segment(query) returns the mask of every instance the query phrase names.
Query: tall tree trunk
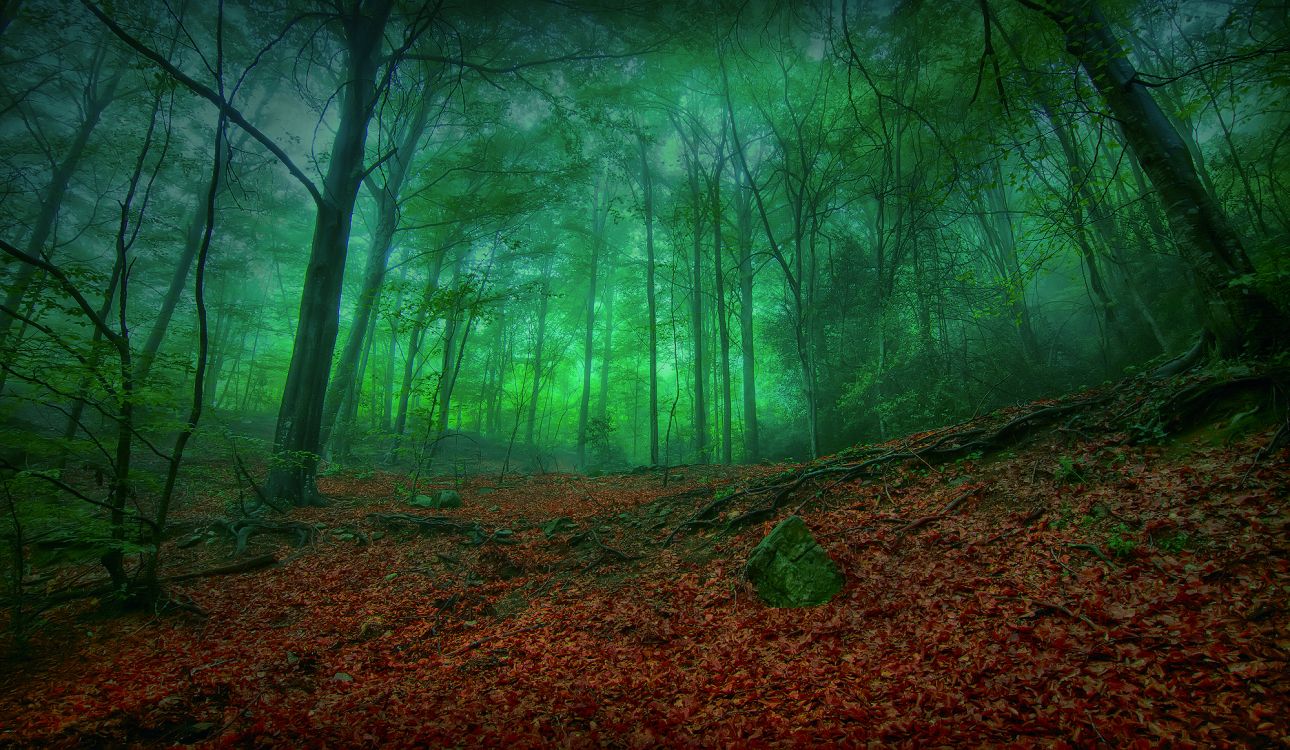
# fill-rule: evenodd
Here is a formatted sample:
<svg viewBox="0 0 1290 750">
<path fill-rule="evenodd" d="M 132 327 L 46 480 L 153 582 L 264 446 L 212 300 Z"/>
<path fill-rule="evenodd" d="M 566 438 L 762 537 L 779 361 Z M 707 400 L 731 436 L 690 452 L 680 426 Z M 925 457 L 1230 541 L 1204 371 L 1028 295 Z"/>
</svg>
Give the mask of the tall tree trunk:
<svg viewBox="0 0 1290 750">
<path fill-rule="evenodd" d="M 1185 142 L 1141 81 L 1094 0 L 1064 0 L 1050 7 L 1027 1 L 1042 10 L 1064 33 L 1068 51 L 1077 59 L 1123 129 L 1125 140 L 1162 199 L 1172 233 L 1202 287 L 1205 301 L 1205 331 L 1221 355 L 1264 348 L 1283 334 L 1280 316 L 1269 300 L 1240 278 L 1255 272 L 1242 241 L 1216 200 L 1205 188 Z"/>
<path fill-rule="evenodd" d="M 408 338 L 398 402 L 397 413 L 393 427 L 394 441 L 391 450 L 391 459 L 397 458 L 400 440 L 405 433 L 414 376 L 419 352 L 429 320 L 429 311 L 439 287 L 438 280 L 447 249 L 437 252 L 430 267 L 421 303 Z"/>
<path fill-rule="evenodd" d="M 341 397 L 341 401 L 328 447 L 337 462 L 344 464 L 348 462 L 351 456 L 355 427 L 366 374 L 375 342 L 379 316 L 371 313 L 368 317 L 367 327 L 361 348 L 360 360 L 352 379 L 353 383 L 352 387 L 346 388 Z M 378 304 L 382 291 L 378 288 L 376 298 L 371 302 L 374 308 Z M 373 393 L 379 392 L 378 388 L 372 388 Z"/>
<path fill-rule="evenodd" d="M 441 367 L 437 392 L 438 401 L 437 410 L 437 430 L 441 435 L 447 431 L 451 399 L 458 370 L 457 349 L 458 318 L 464 311 L 458 301 L 453 307 L 445 321 Z M 462 252 L 458 256 L 453 270 L 452 287 L 455 299 L 460 300 L 459 286 L 466 253 Z"/>
<path fill-rule="evenodd" d="M 267 491 L 276 501 L 299 505 L 322 504 L 315 482 L 324 402 L 339 325 L 339 310 L 344 269 L 355 202 L 362 178 L 368 125 L 376 107 L 376 75 L 380 66 L 385 29 L 393 0 L 373 0 L 347 18 L 344 26 L 347 60 L 340 104 L 341 114 L 317 211 L 310 257 L 305 276 L 296 337 L 275 432 L 273 460 Z"/>
<path fill-rule="evenodd" d="M 387 340 L 387 345 L 382 372 L 381 399 L 379 409 L 381 430 L 389 434 L 393 428 L 393 404 L 395 399 L 394 376 L 399 334 L 398 322 L 401 317 L 407 274 L 407 263 L 401 265 L 399 282 L 389 322 L 390 334 Z M 379 411 L 374 408 L 374 415 Z"/>
<path fill-rule="evenodd" d="M 387 162 L 388 168 L 385 183 L 379 187 L 371 177 L 366 183 L 376 199 L 377 224 L 367 258 L 361 290 L 356 303 L 351 326 L 324 400 L 322 445 L 326 444 L 335 425 L 341 404 L 350 398 L 356 387 L 355 371 L 377 298 L 383 285 L 398 223 L 400 194 L 418 143 L 427 126 L 432 100 L 429 96 L 423 96 L 401 135 L 397 149 Z"/>
<path fill-rule="evenodd" d="M 543 359 L 550 292 L 550 281 L 553 256 L 548 254 L 544 262 L 538 310 L 537 329 L 534 351 L 533 372 L 533 379 L 529 403 L 525 443 L 530 448 L 535 448 L 535 433 L 537 422 L 538 401 L 541 390 Z"/>
<path fill-rule="evenodd" d="M 721 153 L 714 169 L 712 185 L 712 209 L 716 307 L 720 363 L 722 424 L 721 461 L 728 466 L 733 463 L 732 446 L 732 411 L 730 353 L 731 344 L 726 312 L 725 282 L 723 265 L 721 183 L 725 154 Z"/>
<path fill-rule="evenodd" d="M 653 229 L 653 180 L 643 131 L 638 131 L 637 136 L 640 161 L 647 254 L 646 281 L 649 372 L 649 425 L 650 465 L 659 465 L 659 429 L 657 364 L 658 358 L 655 277 L 655 251 Z"/>
<path fill-rule="evenodd" d="M 739 273 L 740 285 L 740 340 L 742 360 L 742 388 L 743 406 L 744 462 L 751 463 L 760 459 L 759 433 L 756 398 L 755 357 L 753 330 L 753 313 L 754 273 L 752 255 L 752 208 L 750 191 L 741 176 L 739 180 L 740 192 L 737 213 L 737 229 L 740 257 Z"/>
<path fill-rule="evenodd" d="M 591 248 L 584 343 L 583 371 L 577 440 L 577 461 L 580 469 L 586 468 L 586 448 L 591 390 L 592 360 L 594 353 L 594 337 L 596 294 L 600 254 L 609 208 L 608 170 L 607 166 L 599 179 L 593 193 L 592 208 L 592 226 Z"/>
<path fill-rule="evenodd" d="M 73 138 L 53 172 L 50 180 L 41 196 L 39 208 L 24 250 L 31 257 L 45 258 L 45 247 L 55 226 L 72 179 L 80 164 L 91 136 L 108 106 L 114 101 L 122 75 L 120 68 L 104 80 L 96 71 L 87 82 L 83 90 L 84 116 Z M 4 301 L 5 309 L 21 310 L 23 300 L 39 272 L 38 266 L 21 263 L 8 281 Z M 14 323 L 14 318 L 0 310 L 0 350 L 6 346 Z M 94 56 L 94 66 L 105 66 L 106 44 Z M 0 388 L 4 382 L 0 372 Z"/>
<path fill-rule="evenodd" d="M 706 373 L 703 327 L 704 320 L 703 295 L 703 262 L 702 243 L 704 203 L 698 180 L 698 155 L 687 153 L 687 158 L 691 196 L 694 207 L 693 252 L 691 271 L 691 289 L 690 312 L 694 354 L 693 366 L 694 374 L 694 441 L 695 461 L 700 464 L 705 464 L 709 461 L 707 442 L 708 433 L 707 418 L 707 406 L 705 388 Z"/>
<path fill-rule="evenodd" d="M 605 267 L 605 280 L 603 292 L 605 320 L 603 350 L 602 360 L 600 364 L 600 391 L 598 395 L 597 418 L 603 423 L 608 421 L 608 407 L 614 321 L 614 300 L 615 292 L 613 260 L 606 247 L 604 263 Z"/>
</svg>

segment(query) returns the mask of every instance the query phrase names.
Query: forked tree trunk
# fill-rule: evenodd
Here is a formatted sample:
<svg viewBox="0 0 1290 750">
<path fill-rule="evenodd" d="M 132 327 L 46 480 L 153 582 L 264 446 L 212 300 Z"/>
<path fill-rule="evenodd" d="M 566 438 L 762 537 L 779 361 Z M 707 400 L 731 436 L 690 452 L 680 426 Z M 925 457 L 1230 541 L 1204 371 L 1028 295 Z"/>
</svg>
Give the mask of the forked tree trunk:
<svg viewBox="0 0 1290 750">
<path fill-rule="evenodd" d="M 348 56 L 340 104 L 341 115 L 317 211 L 310 258 L 306 271 L 295 342 L 275 432 L 273 459 L 267 490 L 276 501 L 300 506 L 322 504 L 315 483 L 324 402 L 339 325 L 339 309 L 343 277 L 355 202 L 363 175 L 368 125 L 375 109 L 376 79 L 392 0 L 374 0 L 345 20 L 345 42 Z"/>
</svg>

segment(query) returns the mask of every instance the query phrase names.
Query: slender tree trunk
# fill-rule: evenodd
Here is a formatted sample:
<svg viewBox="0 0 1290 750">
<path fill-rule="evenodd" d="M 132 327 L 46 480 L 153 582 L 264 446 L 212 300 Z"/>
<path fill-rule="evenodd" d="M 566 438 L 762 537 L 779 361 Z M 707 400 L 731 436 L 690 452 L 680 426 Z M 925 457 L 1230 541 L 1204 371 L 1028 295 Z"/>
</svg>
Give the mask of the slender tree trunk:
<svg viewBox="0 0 1290 750">
<path fill-rule="evenodd" d="M 452 394 L 458 369 L 456 345 L 458 322 L 458 316 L 464 312 L 458 303 L 450 312 L 446 319 L 443 337 L 443 348 L 438 390 L 437 421 L 437 431 L 441 435 L 447 431 Z M 453 269 L 452 287 L 455 291 L 459 284 L 465 257 L 465 252 L 459 254 Z"/>
<path fill-rule="evenodd" d="M 72 179 L 79 167 L 89 141 L 107 107 L 114 101 L 122 77 L 120 69 L 104 80 L 94 73 L 84 88 L 84 116 L 73 138 L 53 172 L 50 181 L 41 196 L 40 205 L 24 250 L 29 256 L 45 258 L 45 247 L 55 226 Z M 4 306 L 12 311 L 21 309 L 23 300 L 40 270 L 35 265 L 20 264 L 7 284 Z M 6 346 L 15 319 L 0 310 L 0 350 Z M 106 50 L 101 50 L 95 55 L 94 64 L 100 66 L 105 64 Z M 0 373 L 0 387 L 3 387 L 3 373 Z"/>
<path fill-rule="evenodd" d="M 380 427 L 383 433 L 390 433 L 393 428 L 393 404 L 395 399 L 394 376 L 399 334 L 398 321 L 401 319 L 407 274 L 407 264 L 401 266 L 399 283 L 389 322 L 390 334 L 388 338 L 382 372 L 382 385 L 380 407 Z"/>
<path fill-rule="evenodd" d="M 723 262 L 721 187 L 721 177 L 724 170 L 724 152 L 719 159 L 714 172 L 712 184 L 712 207 L 716 308 L 720 362 L 722 425 L 721 460 L 723 464 L 729 465 L 733 463 L 732 439 L 732 404 L 730 354 L 731 343 L 726 312 L 725 284 Z"/>
<path fill-rule="evenodd" d="M 254 381 L 255 383 L 255 369 L 254 365 L 258 350 L 258 346 L 263 328 L 262 326 L 256 326 L 251 348 L 250 357 L 251 366 L 249 367 L 245 386 L 240 402 L 239 410 L 248 411 L 251 407 L 251 397 Z M 256 317 L 262 317 L 264 306 L 262 303 L 259 308 L 259 315 Z"/>
<path fill-rule="evenodd" d="M 752 210 L 750 190 L 741 177 L 739 181 L 740 189 L 737 213 L 737 228 L 740 257 L 740 339 L 742 362 L 743 430 L 744 434 L 744 462 L 751 463 L 760 460 L 759 433 L 756 398 L 755 358 L 753 330 L 753 311 L 754 275 L 752 255 Z"/>
<path fill-rule="evenodd" d="M 605 265 L 604 304 L 605 322 L 602 360 L 600 364 L 600 390 L 598 397 L 597 416 L 602 422 L 606 422 L 608 417 L 608 404 L 614 321 L 614 300 L 615 292 L 613 259 L 606 250 Z"/>
<path fill-rule="evenodd" d="M 609 207 L 609 194 L 607 167 L 594 190 L 592 203 L 593 221 L 586 316 L 586 324 L 584 340 L 582 389 L 577 437 L 577 461 L 580 469 L 586 469 L 586 445 L 590 406 L 592 365 L 593 361 L 596 294 L 599 271 L 598 267 Z"/>
<path fill-rule="evenodd" d="M 549 305 L 551 271 L 553 256 L 548 254 L 544 263 L 540 296 L 538 307 L 537 330 L 534 350 L 533 373 L 533 380 L 530 397 L 526 430 L 525 444 L 531 449 L 535 447 L 535 433 L 537 422 L 537 411 L 542 379 L 542 371 L 548 309 Z"/>
<path fill-rule="evenodd" d="M 341 403 L 351 398 L 356 386 L 355 370 L 378 296 L 383 285 L 398 223 L 400 194 L 418 143 L 427 126 L 432 99 L 427 96 L 422 98 L 401 136 L 397 149 L 388 161 L 387 179 L 380 187 L 370 177 L 367 183 L 376 200 L 377 224 L 367 258 L 361 291 L 357 299 L 350 329 L 327 391 L 322 420 L 322 444 L 326 445 L 335 426 Z"/>
<path fill-rule="evenodd" d="M 408 338 L 398 402 L 397 414 L 393 428 L 394 442 L 391 451 L 391 459 L 396 458 L 401 438 L 405 433 L 410 399 L 419 351 L 429 322 L 429 311 L 439 287 L 438 282 L 446 249 L 437 253 L 431 263 L 422 300 Z"/>
<path fill-rule="evenodd" d="M 347 66 L 340 102 L 341 114 L 317 211 L 312 247 L 301 297 L 299 323 L 275 433 L 273 463 L 266 491 L 277 501 L 298 505 L 315 505 L 323 502 L 315 483 L 324 403 L 339 324 L 339 309 L 343 277 L 355 202 L 364 172 L 364 160 L 368 126 L 375 107 L 376 75 L 380 65 L 385 29 L 393 0 L 375 0 L 367 4 L 368 15 L 360 7 L 346 23 Z"/>
<path fill-rule="evenodd" d="M 687 157 L 692 202 L 694 206 L 693 245 L 690 312 L 694 354 L 694 410 L 695 454 L 697 463 L 706 464 L 709 460 L 707 442 L 708 435 L 706 394 L 705 389 L 706 372 L 703 327 L 704 319 L 703 296 L 703 255 L 702 250 L 703 214 L 703 197 L 699 188 L 697 154 Z"/>
<path fill-rule="evenodd" d="M 359 407 L 363 391 L 363 384 L 375 343 L 379 315 L 371 314 L 368 318 L 366 331 L 361 348 L 362 352 L 358 366 L 353 378 L 353 386 L 345 389 L 336 419 L 333 437 L 334 446 L 331 450 L 335 460 L 343 464 L 348 462 L 351 456 L 355 429 Z M 372 303 L 374 308 L 379 302 L 381 292 L 378 288 L 377 296 Z M 379 393 L 379 389 L 372 388 L 373 393 Z"/>
<path fill-rule="evenodd" d="M 647 258 L 646 281 L 649 372 L 649 437 L 651 465 L 659 465 L 659 429 L 657 364 L 658 360 L 655 276 L 655 251 L 653 229 L 653 181 L 643 132 L 638 132 L 637 137 L 639 152 L 643 195 Z"/>
</svg>

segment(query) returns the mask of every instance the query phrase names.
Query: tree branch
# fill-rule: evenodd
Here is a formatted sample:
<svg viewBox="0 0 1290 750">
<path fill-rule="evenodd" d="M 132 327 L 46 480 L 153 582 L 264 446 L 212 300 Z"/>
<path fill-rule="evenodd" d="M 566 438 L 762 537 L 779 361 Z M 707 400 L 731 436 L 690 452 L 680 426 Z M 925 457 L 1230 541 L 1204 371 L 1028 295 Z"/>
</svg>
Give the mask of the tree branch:
<svg viewBox="0 0 1290 750">
<path fill-rule="evenodd" d="M 317 187 L 276 142 L 249 122 L 241 112 L 214 90 L 190 77 L 161 55 L 132 36 L 89 0 L 80 0 L 82 5 L 105 25 L 113 34 L 143 57 L 151 61 L 171 77 L 195 94 L 208 100 L 223 112 L 229 120 L 246 132 L 275 156 L 283 165 L 306 189 L 317 205 L 323 203 L 323 197 Z"/>
</svg>

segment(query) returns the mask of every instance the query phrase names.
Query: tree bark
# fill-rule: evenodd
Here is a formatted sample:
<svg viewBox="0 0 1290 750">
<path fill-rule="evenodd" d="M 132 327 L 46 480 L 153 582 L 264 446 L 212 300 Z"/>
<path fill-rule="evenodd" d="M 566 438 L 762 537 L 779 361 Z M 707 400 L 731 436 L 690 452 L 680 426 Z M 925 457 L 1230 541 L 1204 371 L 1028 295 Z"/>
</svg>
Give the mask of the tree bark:
<svg viewBox="0 0 1290 750">
<path fill-rule="evenodd" d="M 751 191 L 741 178 L 737 214 L 737 232 L 740 256 L 740 339 L 742 362 L 742 374 L 744 454 L 743 459 L 745 463 L 755 462 L 760 459 L 759 433 L 756 398 L 755 357 L 753 330 L 753 313 L 754 273 L 752 255 L 752 216 Z"/>
<path fill-rule="evenodd" d="M 417 360 L 425 330 L 429 322 L 429 311 L 434 298 L 439 289 L 438 278 L 441 272 L 443 260 L 447 250 L 444 249 L 435 254 L 430 266 L 422 301 L 413 324 L 408 340 L 395 420 L 393 427 L 394 441 L 391 451 L 391 459 L 396 458 L 401 439 L 405 432 L 414 375 L 416 370 Z"/>
<path fill-rule="evenodd" d="M 428 95 L 422 98 L 403 132 L 396 150 L 388 161 L 388 172 L 384 185 L 378 187 L 370 177 L 367 184 L 375 199 L 378 218 L 364 271 L 363 282 L 341 357 L 332 376 L 324 403 L 322 444 L 326 445 L 335 427 L 341 404 L 351 398 L 356 387 L 355 372 L 377 298 L 383 285 L 399 221 L 400 194 L 418 143 L 428 123 L 432 100 Z"/>
<path fill-rule="evenodd" d="M 1184 140 L 1160 108 L 1147 87 L 1142 84 L 1096 2 L 1092 0 L 1065 0 L 1052 6 L 1031 5 L 1042 10 L 1064 32 L 1067 49 L 1076 58 L 1122 128 L 1126 143 L 1161 197 L 1173 236 L 1202 288 L 1205 300 L 1205 331 L 1220 355 L 1264 349 L 1282 334 L 1280 316 L 1269 300 L 1246 282 L 1254 270 L 1241 239 L 1214 198 L 1205 188 Z"/>
<path fill-rule="evenodd" d="M 722 231 L 721 180 L 725 162 L 724 139 L 714 168 L 711 188 L 714 256 L 715 312 L 717 323 L 720 354 L 721 404 L 722 411 L 721 462 L 726 465 L 733 464 L 732 437 L 732 403 L 730 353 L 731 344 L 726 312 L 725 280 L 722 259 L 723 246 Z"/>
<path fill-rule="evenodd" d="M 86 147 L 104 112 L 114 100 L 122 75 L 120 68 L 105 80 L 96 75 L 92 76 L 84 88 L 84 117 L 66 151 L 52 173 L 50 181 L 41 197 L 40 206 L 24 249 L 29 256 L 44 258 L 46 245 L 57 221 L 72 178 L 76 172 L 85 153 Z M 23 300 L 40 270 L 35 265 L 21 264 L 8 282 L 4 302 L 6 309 L 20 310 Z M 6 346 L 15 319 L 0 310 L 0 350 Z M 95 56 L 94 65 L 104 65 L 105 50 L 100 50 Z M 4 381 L 0 373 L 0 388 Z"/>
<path fill-rule="evenodd" d="M 339 305 L 353 212 L 363 174 L 367 130 L 376 105 L 376 75 L 380 65 L 385 29 L 393 0 L 372 0 L 345 20 L 347 63 L 340 104 L 341 116 L 317 210 L 312 246 L 301 298 L 298 328 L 275 432 L 273 463 L 266 491 L 275 501 L 301 506 L 322 504 L 315 482 L 320 443 L 323 408 L 339 324 Z"/>
<path fill-rule="evenodd" d="M 592 203 L 592 226 L 591 248 L 585 329 L 582 386 L 577 437 L 577 458 L 579 469 L 586 468 L 586 448 L 591 392 L 592 361 L 594 353 L 594 335 L 596 295 L 600 254 L 609 209 L 609 191 L 607 167 L 594 188 Z"/>
<path fill-rule="evenodd" d="M 647 322 L 649 345 L 649 427 L 650 465 L 659 465 L 659 435 L 657 354 L 657 325 L 655 279 L 655 252 L 653 230 L 653 181 L 643 131 L 638 131 L 637 136 L 640 161 L 646 241 L 647 262 L 646 269 Z"/>
</svg>

